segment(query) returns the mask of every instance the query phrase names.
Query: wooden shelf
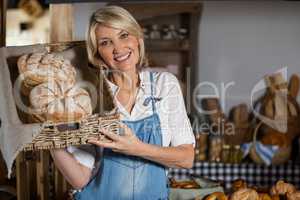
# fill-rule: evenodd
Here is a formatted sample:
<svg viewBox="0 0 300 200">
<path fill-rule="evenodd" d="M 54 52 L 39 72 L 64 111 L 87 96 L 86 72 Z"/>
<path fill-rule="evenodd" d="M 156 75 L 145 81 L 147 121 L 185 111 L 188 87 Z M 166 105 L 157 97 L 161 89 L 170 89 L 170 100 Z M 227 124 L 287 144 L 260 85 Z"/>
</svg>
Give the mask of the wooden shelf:
<svg viewBox="0 0 300 200">
<path fill-rule="evenodd" d="M 147 39 L 145 42 L 146 50 L 149 51 L 189 51 L 190 49 L 190 45 L 189 40 L 156 40 Z"/>
</svg>

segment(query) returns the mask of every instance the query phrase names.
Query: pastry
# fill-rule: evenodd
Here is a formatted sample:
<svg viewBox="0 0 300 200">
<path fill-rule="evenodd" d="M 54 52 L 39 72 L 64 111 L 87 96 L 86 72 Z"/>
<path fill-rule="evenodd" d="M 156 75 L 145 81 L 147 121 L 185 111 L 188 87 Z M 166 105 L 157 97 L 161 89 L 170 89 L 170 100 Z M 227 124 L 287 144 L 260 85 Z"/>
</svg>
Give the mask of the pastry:
<svg viewBox="0 0 300 200">
<path fill-rule="evenodd" d="M 199 184 L 193 180 L 181 181 L 179 181 L 179 182 L 174 179 L 170 179 L 170 187 L 173 188 L 188 189 L 196 189 L 200 188 Z"/>
<path fill-rule="evenodd" d="M 228 200 L 228 197 L 222 192 L 213 192 L 213 193 L 209 195 L 204 199 L 207 200 Z"/>
<path fill-rule="evenodd" d="M 297 191 L 293 193 L 287 193 L 287 200 L 300 200 L 300 191 Z"/>
<path fill-rule="evenodd" d="M 61 122 L 77 120 L 92 113 L 92 109 L 91 100 L 88 92 L 81 88 L 70 85 L 65 82 L 59 82 L 53 80 L 41 84 L 33 88 L 29 96 L 31 105 L 36 116 L 42 120 L 38 121 L 44 121 L 48 120 L 56 122 Z"/>
<path fill-rule="evenodd" d="M 240 190 L 238 189 L 247 188 L 247 184 L 244 180 L 240 179 L 236 179 L 238 180 L 233 181 L 232 185 L 232 189 L 234 192 Z"/>
<path fill-rule="evenodd" d="M 19 71 L 22 80 L 22 92 L 26 95 L 28 95 L 31 89 L 35 86 L 42 83 L 52 79 L 64 82 L 68 82 L 68 84 L 75 84 L 75 79 L 76 73 L 75 68 L 71 65 L 70 61 L 58 55 L 48 53 L 38 53 L 26 54 L 20 57 L 17 63 Z"/>
<path fill-rule="evenodd" d="M 270 193 L 272 195 L 286 195 L 288 193 L 290 194 L 295 192 L 296 190 L 295 186 L 291 185 L 293 184 L 286 183 L 283 181 L 281 180 L 279 181 L 271 188 Z"/>
<path fill-rule="evenodd" d="M 259 193 L 259 200 L 272 200 L 272 199 L 269 194 L 265 193 Z"/>
<path fill-rule="evenodd" d="M 231 200 L 259 200 L 259 196 L 257 192 L 255 190 L 248 188 L 242 188 L 244 189 L 239 189 L 239 190 L 233 193 L 230 199 Z"/>
</svg>

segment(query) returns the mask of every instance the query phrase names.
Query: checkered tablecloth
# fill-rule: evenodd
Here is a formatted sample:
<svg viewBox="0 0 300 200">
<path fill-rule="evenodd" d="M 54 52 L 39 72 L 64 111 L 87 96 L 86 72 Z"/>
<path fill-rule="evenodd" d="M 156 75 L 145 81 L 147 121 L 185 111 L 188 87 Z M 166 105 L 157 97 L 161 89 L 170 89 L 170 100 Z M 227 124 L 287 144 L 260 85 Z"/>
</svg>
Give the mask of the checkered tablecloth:
<svg viewBox="0 0 300 200">
<path fill-rule="evenodd" d="M 275 184 L 279 180 L 284 180 L 295 185 L 300 190 L 300 164 L 296 164 L 291 162 L 283 165 L 274 166 L 270 166 L 258 165 L 253 163 L 231 164 L 218 163 L 202 162 L 196 162 L 193 168 L 188 170 L 186 169 L 169 169 L 168 176 L 177 179 L 185 179 L 189 177 L 189 174 L 192 174 L 206 178 L 219 181 L 224 184 L 225 189 L 231 188 L 231 182 L 237 179 L 242 179 L 246 181 L 250 185 L 262 187 L 269 187 Z"/>
</svg>

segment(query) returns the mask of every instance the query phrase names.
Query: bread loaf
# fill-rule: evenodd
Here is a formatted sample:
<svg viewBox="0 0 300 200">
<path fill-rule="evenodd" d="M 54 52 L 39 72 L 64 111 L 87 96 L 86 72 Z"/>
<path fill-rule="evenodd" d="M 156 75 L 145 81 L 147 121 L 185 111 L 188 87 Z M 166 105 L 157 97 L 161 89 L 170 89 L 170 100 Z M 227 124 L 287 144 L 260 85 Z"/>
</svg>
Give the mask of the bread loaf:
<svg viewBox="0 0 300 200">
<path fill-rule="evenodd" d="M 231 200 L 259 200 L 259 196 L 257 192 L 255 190 L 248 188 L 243 188 L 233 193 L 230 199 Z"/>
<path fill-rule="evenodd" d="M 26 54 L 20 57 L 17 64 L 18 66 L 19 72 L 23 81 L 22 86 L 22 90 L 23 94 L 28 95 L 31 89 L 35 86 L 42 83 L 52 79 L 65 82 L 68 82 L 68 84 L 74 84 L 75 82 L 76 73 L 75 68 L 71 65 L 70 61 L 65 59 L 61 56 L 53 54 L 48 53 L 40 53 Z"/>
<path fill-rule="evenodd" d="M 270 193 L 272 195 L 286 195 L 287 193 L 291 194 L 295 192 L 296 190 L 295 186 L 289 183 L 285 183 L 285 182 L 281 180 L 279 181 L 271 188 Z"/>
<path fill-rule="evenodd" d="M 56 122 L 61 122 L 72 121 L 77 120 L 92 113 L 92 109 L 91 100 L 88 92 L 81 88 L 62 82 L 53 80 L 41 84 L 33 88 L 30 94 L 29 99 L 35 113 L 36 117 L 40 119 L 39 121 L 44 121 L 48 120 Z"/>
</svg>

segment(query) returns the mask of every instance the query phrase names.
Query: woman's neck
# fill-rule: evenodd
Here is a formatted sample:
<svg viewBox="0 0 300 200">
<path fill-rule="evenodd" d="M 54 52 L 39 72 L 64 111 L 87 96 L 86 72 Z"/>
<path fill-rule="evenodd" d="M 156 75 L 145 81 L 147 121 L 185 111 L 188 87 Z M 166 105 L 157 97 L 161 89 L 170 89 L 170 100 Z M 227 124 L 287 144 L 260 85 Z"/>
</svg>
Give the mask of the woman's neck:
<svg viewBox="0 0 300 200">
<path fill-rule="evenodd" d="M 119 73 L 113 73 L 111 77 L 111 81 L 115 83 L 120 89 L 121 90 L 123 90 L 134 91 L 137 87 L 139 83 L 139 78 L 138 73 L 135 69 L 134 71 L 131 71 Z"/>
</svg>

